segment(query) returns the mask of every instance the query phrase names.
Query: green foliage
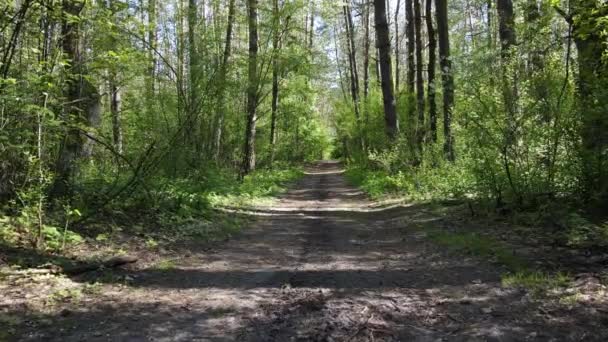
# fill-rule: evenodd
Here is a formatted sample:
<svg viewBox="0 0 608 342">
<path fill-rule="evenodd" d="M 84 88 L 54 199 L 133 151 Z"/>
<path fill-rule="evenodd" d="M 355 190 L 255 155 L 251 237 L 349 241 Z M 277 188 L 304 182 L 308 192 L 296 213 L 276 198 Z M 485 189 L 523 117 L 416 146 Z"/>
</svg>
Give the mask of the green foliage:
<svg viewBox="0 0 608 342">
<path fill-rule="evenodd" d="M 564 224 L 566 228 L 565 235 L 566 244 L 577 248 L 608 247 L 608 222 L 601 223 L 599 224 L 591 222 L 586 218 L 575 212 L 572 212 L 566 218 Z"/>
<path fill-rule="evenodd" d="M 551 274 L 537 271 L 521 271 L 507 274 L 502 276 L 502 285 L 508 287 L 522 287 L 532 291 L 536 295 L 544 294 L 550 291 L 561 289 L 568 287 L 572 281 L 572 279 L 569 275 L 562 273 Z"/>
<path fill-rule="evenodd" d="M 48 249 L 57 251 L 63 248 L 64 244 L 75 245 L 83 242 L 83 238 L 78 234 L 69 230 L 63 230 L 57 227 L 45 225 L 42 231 L 44 235 L 45 243 Z"/>
</svg>

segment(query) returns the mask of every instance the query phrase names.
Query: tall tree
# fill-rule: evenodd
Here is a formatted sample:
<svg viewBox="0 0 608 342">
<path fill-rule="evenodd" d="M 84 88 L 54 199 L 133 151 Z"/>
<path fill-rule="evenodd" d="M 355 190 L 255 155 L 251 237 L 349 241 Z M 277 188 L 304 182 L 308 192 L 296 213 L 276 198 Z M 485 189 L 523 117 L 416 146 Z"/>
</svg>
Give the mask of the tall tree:
<svg viewBox="0 0 608 342">
<path fill-rule="evenodd" d="M 499 23 L 499 37 L 501 44 L 501 48 L 504 58 L 508 55 L 510 48 L 515 44 L 516 38 L 515 34 L 514 17 L 513 5 L 512 0 L 497 0 L 497 7 Z"/>
<path fill-rule="evenodd" d="M 197 0 L 188 0 L 187 25 L 188 23 L 188 61 L 189 71 L 188 69 L 189 82 L 188 91 L 189 101 L 188 106 L 191 113 L 198 110 L 198 84 L 200 69 L 199 71 L 198 54 L 196 31 L 198 23 L 198 7 Z"/>
<path fill-rule="evenodd" d="M 148 35 L 147 40 L 148 63 L 147 90 L 149 98 L 154 98 L 155 91 L 156 67 L 157 63 L 156 59 L 157 39 L 157 18 L 156 9 L 157 5 L 156 0 L 148 0 L 148 16 L 147 31 Z M 148 110 L 150 114 L 153 110 L 149 105 Z M 147 102 L 151 105 L 152 101 Z"/>
<path fill-rule="evenodd" d="M 416 121 L 415 116 L 416 105 L 413 103 L 415 91 L 415 38 L 414 19 L 413 0 L 405 0 L 406 14 L 406 46 L 407 50 L 406 59 L 407 70 L 406 77 L 407 103 L 407 112 L 406 116 L 408 125 L 407 129 L 409 142 L 412 147 L 415 145 L 415 125 Z"/>
<path fill-rule="evenodd" d="M 451 161 L 455 161 L 454 142 L 454 138 L 452 132 L 452 111 L 454 100 L 454 83 L 452 71 L 452 66 L 450 54 L 450 47 L 447 4 L 447 0 L 435 0 L 435 5 L 440 63 L 443 94 L 443 120 L 444 142 L 444 152 L 447 160 Z"/>
<path fill-rule="evenodd" d="M 395 45 L 394 49 L 395 59 L 395 91 L 398 97 L 399 92 L 400 82 L 400 59 L 399 36 L 399 15 L 401 4 L 401 0 L 397 0 L 394 17 L 394 25 L 395 33 L 394 37 Z"/>
<path fill-rule="evenodd" d="M 363 107 L 364 113 L 365 127 L 367 128 L 369 124 L 369 80 L 370 76 L 369 73 L 370 65 L 369 67 L 371 39 L 370 34 L 370 6 L 369 2 L 365 1 L 361 4 L 363 5 L 364 15 L 363 21 L 364 29 L 364 40 L 363 63 L 363 74 L 364 72 L 363 81 Z M 368 143 L 368 135 L 366 130 L 363 134 L 365 138 L 364 144 L 367 145 Z"/>
<path fill-rule="evenodd" d="M 351 11 L 350 5 L 346 4 L 343 7 L 343 11 L 345 23 L 345 28 L 347 39 L 349 61 L 351 81 L 351 96 L 353 101 L 356 120 L 359 122 L 360 113 L 359 108 L 359 81 L 357 65 L 356 54 L 356 48 L 354 34 L 354 28 Z"/>
<path fill-rule="evenodd" d="M 220 157 L 222 135 L 226 108 L 224 96 L 227 84 L 227 76 L 229 63 L 229 59 L 231 54 L 232 34 L 235 17 L 235 0 L 230 0 L 228 7 L 228 15 L 226 32 L 225 37 L 225 44 L 220 67 L 219 77 L 218 102 L 219 100 L 218 110 L 216 114 L 215 132 L 214 139 L 214 155 L 216 162 Z"/>
<path fill-rule="evenodd" d="M 390 57 L 391 53 L 389 30 L 389 26 L 387 21 L 386 8 L 386 4 L 385 0 L 374 0 L 375 16 L 375 23 L 377 42 L 380 54 L 381 84 L 383 96 L 385 124 L 385 129 L 389 138 L 393 139 L 397 136 L 398 130 L 398 122 L 396 112 L 392 78 L 391 61 Z"/>
<path fill-rule="evenodd" d="M 66 125 L 65 131 L 55 169 L 56 176 L 52 191 L 54 196 L 64 196 L 69 194 L 70 190 L 71 179 L 77 170 L 77 162 L 80 157 L 90 155 L 90 146 L 87 146 L 88 139 L 81 131 L 81 127 L 98 126 L 100 119 L 100 97 L 95 86 L 85 77 L 86 71 L 83 63 L 79 24 L 74 18 L 79 18 L 86 2 L 75 0 L 65 0 L 62 5 L 63 15 L 61 24 L 62 42 L 62 52 L 69 63 L 65 70 L 66 76 L 66 83 L 64 94 L 66 100 L 62 118 Z"/>
<path fill-rule="evenodd" d="M 273 0 L 273 43 L 272 66 L 272 88 L 271 111 L 271 122 L 270 143 L 271 153 L 270 162 L 272 166 L 275 157 L 277 134 L 276 129 L 277 115 L 279 100 L 279 55 L 278 57 L 280 46 L 280 17 L 278 0 Z M 312 46 L 312 37 L 311 39 L 311 48 Z"/>
<path fill-rule="evenodd" d="M 605 202 L 608 198 L 608 136 L 608 88 L 608 62 L 605 57 L 608 46 L 605 33 L 608 29 L 608 25 L 605 20 L 608 16 L 608 5 L 604 2 L 597 0 L 572 0 L 570 4 L 570 11 L 568 12 L 556 7 L 559 13 L 564 17 L 571 27 L 575 45 L 578 52 L 578 67 L 577 86 L 578 106 L 582 122 L 581 133 L 581 157 L 583 164 L 582 182 L 587 198 L 599 199 Z"/>
<path fill-rule="evenodd" d="M 370 47 L 370 5 L 366 2 L 367 1 L 363 2 L 364 14 L 363 22 L 364 28 L 364 42 L 363 71 L 364 75 L 363 86 L 363 91 L 364 101 L 367 105 L 368 96 L 369 92 L 369 69 Z M 366 111 L 366 117 L 367 115 L 367 109 Z"/>
<path fill-rule="evenodd" d="M 256 158 L 255 151 L 255 143 L 258 97 L 258 77 L 257 73 L 258 45 L 258 0 L 248 0 L 248 16 L 249 38 L 248 73 L 247 108 L 247 122 L 245 136 L 245 140 L 243 160 L 242 175 L 246 175 L 255 169 Z"/>
<path fill-rule="evenodd" d="M 432 7 L 432 0 L 426 0 L 426 17 L 425 15 L 427 30 L 429 51 L 428 49 L 428 60 L 429 60 L 427 73 L 428 73 L 427 87 L 429 111 L 430 130 L 431 138 L 433 143 L 437 143 L 437 112 L 435 96 L 435 80 L 436 58 L 436 48 L 437 44 L 436 35 L 433 24 Z"/>
<path fill-rule="evenodd" d="M 422 25 L 422 14 L 420 0 L 414 0 L 414 10 L 415 42 L 416 46 L 415 50 L 416 60 L 416 89 L 417 107 L 418 119 L 416 132 L 418 148 L 422 150 L 423 143 L 425 139 L 426 132 L 425 121 L 425 107 L 424 84 L 423 72 L 424 66 L 423 56 L 422 33 L 421 27 Z"/>
</svg>

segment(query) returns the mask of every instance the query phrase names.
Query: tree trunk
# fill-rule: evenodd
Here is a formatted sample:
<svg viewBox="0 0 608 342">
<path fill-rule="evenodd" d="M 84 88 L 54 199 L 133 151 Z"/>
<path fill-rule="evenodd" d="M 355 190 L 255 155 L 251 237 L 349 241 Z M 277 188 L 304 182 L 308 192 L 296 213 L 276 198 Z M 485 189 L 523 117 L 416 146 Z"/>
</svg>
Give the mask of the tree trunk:
<svg viewBox="0 0 608 342">
<path fill-rule="evenodd" d="M 452 110 L 454 99 L 454 85 L 450 55 L 450 49 L 448 21 L 447 0 L 435 0 L 435 5 L 439 50 L 439 54 L 443 94 L 443 117 L 444 139 L 444 152 L 447 160 L 451 161 L 455 161 L 454 140 L 451 129 L 452 114 Z"/>
<path fill-rule="evenodd" d="M 366 2 L 363 4 L 364 8 L 364 48 L 363 65 L 364 73 L 363 88 L 364 86 L 363 93 L 364 123 L 365 127 L 364 138 L 365 136 L 364 143 L 368 148 L 368 136 L 367 131 L 369 123 L 369 70 L 370 48 L 370 4 Z"/>
<path fill-rule="evenodd" d="M 367 101 L 369 93 L 369 67 L 370 41 L 370 6 L 368 3 L 364 3 L 364 61 L 363 59 L 364 79 L 363 81 L 364 87 L 363 91 L 364 101 L 367 106 Z M 365 114 L 367 117 L 367 108 Z"/>
<path fill-rule="evenodd" d="M 578 104 L 582 121 L 581 135 L 582 139 L 583 187 L 588 198 L 605 203 L 608 199 L 608 99 L 608 63 L 605 58 L 606 46 L 606 40 L 603 34 L 608 26 L 603 20 L 608 16 L 608 6 L 597 1 L 576 0 L 571 2 L 571 14 L 568 19 L 572 26 L 572 32 L 578 53 L 578 77 L 577 82 Z"/>
<path fill-rule="evenodd" d="M 415 82 L 415 63 L 414 59 L 415 41 L 414 18 L 413 5 L 413 0 L 405 0 L 406 10 L 406 29 L 407 49 L 407 53 L 406 57 L 407 61 L 407 92 L 410 94 L 414 94 Z M 412 106 L 409 107 L 413 108 Z"/>
<path fill-rule="evenodd" d="M 393 90 L 391 63 L 390 57 L 391 53 L 389 31 L 389 27 L 387 22 L 386 9 L 386 4 L 385 0 L 374 0 L 375 14 L 375 23 L 377 39 L 377 43 L 380 54 L 381 84 L 383 96 L 385 123 L 385 129 L 387 134 L 390 139 L 395 139 L 398 132 L 398 123 L 396 113 L 395 102 Z"/>
<path fill-rule="evenodd" d="M 513 69 L 508 65 L 519 63 L 512 56 L 512 48 L 516 42 L 513 5 L 511 0 L 497 0 L 497 8 L 499 24 L 499 37 L 501 45 L 502 71 L 501 69 L 502 82 L 501 86 L 506 115 L 505 119 L 504 142 L 502 149 L 503 166 L 513 193 L 517 198 L 519 205 L 522 205 L 523 199 L 519 187 L 511 175 L 511 152 L 517 145 L 518 134 L 516 125 L 517 119 L 517 95 L 518 91 L 517 82 L 517 65 Z"/>
<path fill-rule="evenodd" d="M 230 0 L 228 10 L 228 19 L 225 38 L 225 45 L 220 68 L 220 74 L 218 94 L 218 99 L 219 103 L 218 107 L 218 111 L 216 115 L 215 133 L 214 142 L 214 159 L 218 162 L 221 150 L 221 142 L 226 108 L 224 99 L 228 72 L 228 64 L 231 53 L 232 34 L 235 15 L 235 0 Z"/>
<path fill-rule="evenodd" d="M 310 50 L 312 50 L 313 46 L 314 25 L 314 23 L 315 5 L 314 0 L 310 0 L 310 19 L 309 36 L 309 40 L 308 45 Z"/>
<path fill-rule="evenodd" d="M 188 91 L 189 89 L 189 102 L 188 104 L 190 115 L 198 111 L 198 95 L 197 88 L 199 76 L 198 60 L 198 54 L 196 40 L 196 30 L 198 18 L 197 11 L 197 0 L 188 0 L 188 13 L 187 17 L 188 25 L 188 50 L 189 80 Z"/>
<path fill-rule="evenodd" d="M 114 147 L 118 153 L 123 154 L 123 136 L 121 120 L 122 103 L 121 98 L 120 89 L 116 83 L 116 75 L 112 73 L 110 81 L 110 91 L 111 99 L 110 108 L 112 120 L 112 124 L 113 140 Z"/>
<path fill-rule="evenodd" d="M 350 71 L 351 77 L 351 94 L 354 106 L 355 116 L 358 123 L 359 121 L 359 83 L 357 67 L 356 54 L 356 50 L 354 38 L 354 29 L 350 7 L 350 6 L 344 4 L 343 9 L 347 38 L 349 58 Z"/>
<path fill-rule="evenodd" d="M 515 38 L 514 16 L 513 5 L 512 0 L 497 0 L 497 8 L 499 20 L 499 38 L 501 42 L 501 48 L 503 57 L 508 57 L 509 51 L 511 46 L 515 44 L 516 36 Z"/>
<path fill-rule="evenodd" d="M 246 175 L 255 169 L 256 156 L 255 153 L 255 139 L 256 131 L 258 91 L 257 59 L 258 51 L 258 22 L 257 15 L 258 0 L 248 0 L 248 7 L 249 45 L 248 68 L 247 114 L 247 121 L 245 139 L 243 167 L 242 168 L 242 176 Z"/>
<path fill-rule="evenodd" d="M 156 0 L 148 0 L 148 47 L 148 70 L 147 81 L 148 103 L 151 104 L 153 99 L 155 95 L 155 85 L 156 63 L 157 34 L 156 9 Z M 150 115 L 153 111 L 152 106 L 151 105 L 148 109 Z"/>
<path fill-rule="evenodd" d="M 99 124 L 101 111 L 99 94 L 95 86 L 89 82 L 86 77 L 81 55 L 79 22 L 67 18 L 62 21 L 62 49 L 65 56 L 70 62 L 65 71 L 67 75 L 66 85 L 64 95 L 66 99 L 62 117 L 63 121 L 67 124 L 65 135 L 61 143 L 60 149 L 55 171 L 56 176 L 51 195 L 58 198 L 69 194 L 71 180 L 77 170 L 77 162 L 80 157 L 90 155 L 91 151 L 90 141 L 80 132 L 82 126 L 90 126 L 94 127 Z M 72 18 L 80 16 L 84 3 L 76 1 L 66 1 L 62 5 L 62 10 Z"/>
<path fill-rule="evenodd" d="M 416 84 L 417 106 L 418 117 L 417 128 L 417 142 L 419 151 L 422 151 L 423 144 L 425 139 L 426 132 L 425 121 L 425 107 L 424 84 L 423 73 L 424 65 L 422 55 L 423 55 L 422 34 L 421 30 L 422 20 L 422 13 L 420 4 L 420 0 L 414 0 L 415 31 L 416 57 Z"/>
<path fill-rule="evenodd" d="M 430 131 L 432 143 L 437 143 L 437 112 L 435 96 L 435 80 L 436 58 L 436 48 L 437 44 L 436 35 L 433 25 L 432 6 L 432 0 L 426 0 L 426 19 L 427 31 L 429 42 L 429 48 L 428 57 L 429 61 L 428 66 L 428 82 L 427 87 L 429 110 Z"/>
<path fill-rule="evenodd" d="M 395 33 L 394 37 L 395 45 L 394 51 L 395 57 L 395 92 L 397 96 L 399 95 L 400 79 L 400 60 L 399 37 L 399 22 L 398 18 L 401 5 L 401 0 L 397 0 L 394 17 L 394 21 Z"/>
<path fill-rule="evenodd" d="M 414 58 L 415 52 L 415 36 L 414 23 L 413 0 L 405 0 L 406 12 L 406 43 L 407 47 L 406 62 L 407 66 L 406 81 L 407 105 L 407 133 L 409 144 L 412 149 L 415 145 L 415 125 L 416 121 L 415 116 L 415 111 L 416 107 L 413 101 L 415 92 L 415 62 Z"/>
<path fill-rule="evenodd" d="M 272 90 L 271 113 L 271 122 L 270 143 L 271 147 L 270 160 L 271 167 L 274 161 L 276 149 L 276 138 L 277 140 L 276 129 L 277 114 L 279 99 L 279 70 L 278 55 L 280 47 L 279 33 L 280 27 L 279 9 L 278 0 L 273 0 L 273 44 L 272 67 Z M 311 48 L 312 46 L 312 36 L 311 38 Z"/>
</svg>

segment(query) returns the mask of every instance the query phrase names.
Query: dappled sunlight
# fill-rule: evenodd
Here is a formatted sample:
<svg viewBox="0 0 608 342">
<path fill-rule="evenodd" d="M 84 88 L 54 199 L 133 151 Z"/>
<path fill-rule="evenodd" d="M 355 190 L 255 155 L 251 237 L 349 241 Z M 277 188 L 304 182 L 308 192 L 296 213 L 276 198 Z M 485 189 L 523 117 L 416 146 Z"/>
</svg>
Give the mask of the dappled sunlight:
<svg viewBox="0 0 608 342">
<path fill-rule="evenodd" d="M 322 173 L 306 176 L 297 187 L 281 196 L 276 206 L 234 210 L 234 214 L 251 218 L 249 227 L 222 247 L 211 251 L 192 250 L 192 256 L 169 263 L 114 271 L 109 274 L 102 271 L 65 279 L 75 289 L 95 284 L 104 292 L 91 302 L 70 301 L 66 303 L 68 315 L 33 307 L 28 311 L 16 309 L 8 315 L 51 322 L 61 328 L 48 334 L 58 341 L 76 341 L 110 336 L 129 341 L 153 338 L 160 341 L 220 340 L 259 341 L 283 341 L 292 336 L 331 336 L 336 340 L 347 340 L 364 327 L 378 340 L 398 341 L 455 339 L 463 341 L 485 339 L 525 340 L 541 324 L 551 339 L 566 334 L 581 337 L 587 329 L 599 329 L 601 311 L 580 310 L 574 315 L 566 311 L 543 314 L 534 298 L 520 288 L 502 286 L 500 273 L 495 266 L 468 256 L 454 256 L 427 241 L 427 231 L 415 227 L 442 225 L 443 221 L 429 213 L 425 204 L 401 204 L 377 205 L 349 186 L 339 174 Z M 32 334 L 30 340 L 42 339 L 42 335 Z M 127 329 L 134 322 L 137 330 Z M 327 172 L 331 164 L 325 164 L 323 169 Z"/>
</svg>

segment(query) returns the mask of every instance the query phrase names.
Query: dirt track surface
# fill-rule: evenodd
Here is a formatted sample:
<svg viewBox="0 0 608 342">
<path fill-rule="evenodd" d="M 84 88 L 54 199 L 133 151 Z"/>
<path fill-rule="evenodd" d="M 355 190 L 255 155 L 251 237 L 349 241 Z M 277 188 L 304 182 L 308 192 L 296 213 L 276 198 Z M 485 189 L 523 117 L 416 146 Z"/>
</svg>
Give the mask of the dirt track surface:
<svg viewBox="0 0 608 342">
<path fill-rule="evenodd" d="M 309 168 L 306 176 L 272 207 L 254 209 L 248 214 L 256 216 L 255 223 L 236 238 L 210 250 L 185 253 L 172 268 L 147 268 L 126 272 L 125 284 L 108 282 L 95 300 L 81 302 L 62 314 L 35 318 L 47 321 L 46 328 L 33 321 L 31 329 L 23 334 L 23 340 L 67 341 L 526 341 L 607 341 L 606 321 L 584 311 L 571 312 L 567 309 L 545 308 L 523 290 L 502 288 L 498 267 L 479 260 L 448 254 L 427 240 L 423 231 L 407 228 L 417 223 L 446 225 L 419 206 L 379 207 L 368 201 L 363 193 L 347 184 L 337 163 L 323 162 Z"/>
</svg>

